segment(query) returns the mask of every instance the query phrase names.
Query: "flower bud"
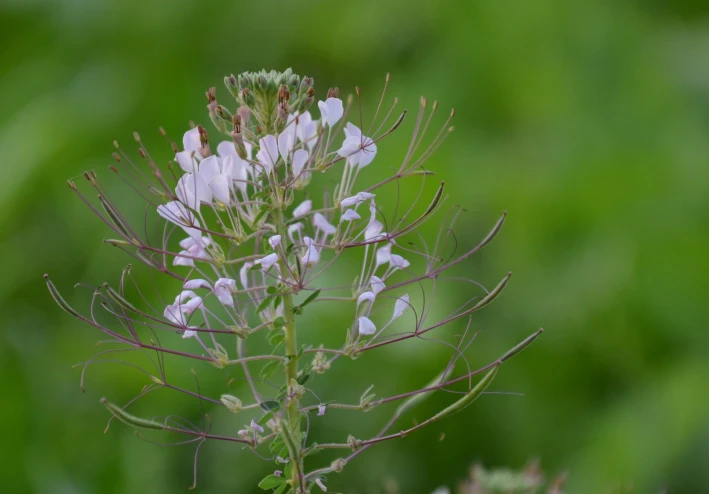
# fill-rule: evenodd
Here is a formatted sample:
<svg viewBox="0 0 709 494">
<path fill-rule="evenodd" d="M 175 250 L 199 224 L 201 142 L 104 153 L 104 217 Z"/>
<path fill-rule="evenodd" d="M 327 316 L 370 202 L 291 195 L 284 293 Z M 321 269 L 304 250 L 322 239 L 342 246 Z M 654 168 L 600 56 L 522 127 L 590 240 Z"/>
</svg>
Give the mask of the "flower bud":
<svg viewBox="0 0 709 494">
<path fill-rule="evenodd" d="M 242 410 L 242 403 L 239 399 L 232 395 L 225 394 L 221 396 L 220 400 L 227 408 L 229 410 L 234 413 L 237 413 Z"/>
</svg>

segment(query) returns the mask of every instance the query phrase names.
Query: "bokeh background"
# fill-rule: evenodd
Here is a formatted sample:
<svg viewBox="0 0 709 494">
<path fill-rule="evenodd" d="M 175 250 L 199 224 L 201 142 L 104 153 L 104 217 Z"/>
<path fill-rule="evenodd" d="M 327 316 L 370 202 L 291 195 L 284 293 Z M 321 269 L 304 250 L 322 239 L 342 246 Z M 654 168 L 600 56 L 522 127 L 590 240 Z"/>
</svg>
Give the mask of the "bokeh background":
<svg viewBox="0 0 709 494">
<path fill-rule="evenodd" d="M 82 394 L 72 365 L 90 356 L 100 335 L 61 312 L 49 299 L 41 275 L 48 271 L 74 304 L 88 295 L 70 291 L 74 283 L 115 280 L 128 259 L 99 241 L 109 233 L 68 190 L 63 181 L 94 167 L 108 183 L 113 139 L 129 144 L 135 129 L 163 163 L 171 157 L 156 129 L 162 125 L 178 140 L 190 119 L 207 124 L 203 92 L 231 72 L 292 66 L 297 73 L 314 76 L 321 95 L 328 86 L 340 86 L 345 94 L 358 83 L 373 102 L 388 71 L 402 107 L 415 108 L 421 93 L 457 110 L 456 131 L 428 165 L 447 180 L 451 200 L 468 211 L 457 232 L 461 248 L 473 246 L 506 208 L 509 219 L 497 240 L 458 273 L 493 286 L 509 269 L 515 275 L 502 297 L 474 319 L 473 328 L 483 330 L 470 352 L 471 363 L 484 363 L 542 325 L 547 332 L 534 346 L 504 367 L 494 389 L 524 393 L 523 397 L 490 395 L 454 418 L 370 451 L 329 482 L 333 490 L 349 493 L 382 493 L 385 482 L 397 482 L 402 493 L 426 493 L 465 476 L 471 463 L 518 468 L 537 457 L 548 474 L 569 472 L 568 492 L 597 493 L 632 484 L 637 492 L 707 493 L 709 486 L 709 127 L 709 4 L 702 1 L 425 0 L 275 1 L 3 0 L 0 4 L 0 344 L 0 491 L 10 493 L 184 493 L 191 483 L 191 449 L 157 447 L 138 440 L 120 425 L 103 434 L 107 414 L 97 401 L 103 395 L 125 402 L 146 383 L 140 374 L 121 368 L 95 370 Z M 386 350 L 366 356 L 366 373 L 350 367 L 320 389 L 358 395 L 371 380 L 381 395 L 425 384 L 445 360 L 445 354 Z M 202 450 L 199 493 L 256 492 L 251 486 L 273 467 L 238 449 L 213 445 Z M 317 434 L 372 433 L 385 415 L 329 413 Z M 386 174 L 387 162 L 404 153 L 411 121 L 367 173 L 372 181 Z M 451 400 L 441 394 L 406 420 L 421 420 Z M 194 403 L 175 402 L 176 413 L 195 416 Z M 450 290 L 450 304 L 463 302 L 467 294 Z M 152 403 L 170 404 L 169 393 Z"/>
</svg>

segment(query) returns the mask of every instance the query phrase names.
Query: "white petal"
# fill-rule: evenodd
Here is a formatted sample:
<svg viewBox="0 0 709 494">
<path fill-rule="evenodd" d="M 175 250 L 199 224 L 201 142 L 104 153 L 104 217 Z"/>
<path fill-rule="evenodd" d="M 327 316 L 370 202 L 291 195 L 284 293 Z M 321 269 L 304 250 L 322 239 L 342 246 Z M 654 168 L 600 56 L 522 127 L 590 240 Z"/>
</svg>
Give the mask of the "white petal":
<svg viewBox="0 0 709 494">
<path fill-rule="evenodd" d="M 176 154 L 175 159 L 183 170 L 190 173 L 195 171 L 195 166 L 197 162 L 193 157 L 193 151 L 182 151 L 177 153 Z"/>
<path fill-rule="evenodd" d="M 335 226 L 329 223 L 325 217 L 320 213 L 315 213 L 313 220 L 313 224 L 315 228 L 322 231 L 327 235 L 332 235 L 338 230 Z"/>
<path fill-rule="evenodd" d="M 340 221 L 352 221 L 361 219 L 361 217 L 356 211 L 352 209 L 349 209 L 343 213 L 340 218 Z"/>
<path fill-rule="evenodd" d="M 215 284 L 214 291 L 215 294 L 219 300 L 223 305 L 233 305 L 233 300 L 232 293 L 236 288 L 236 284 L 235 280 L 228 278 L 219 278 Z"/>
<path fill-rule="evenodd" d="M 308 152 L 302 149 L 300 149 L 295 151 L 293 155 L 292 165 L 292 172 L 295 178 L 300 175 L 309 156 Z"/>
<path fill-rule="evenodd" d="M 378 277 L 373 275 L 370 279 L 370 285 L 371 289 L 374 293 L 376 295 L 382 291 L 386 286 L 382 280 Z"/>
<path fill-rule="evenodd" d="M 178 307 L 173 305 L 170 305 L 165 308 L 163 315 L 167 320 L 176 325 L 180 326 L 184 326 L 186 323 L 182 311 Z"/>
<path fill-rule="evenodd" d="M 360 155 L 359 160 L 359 167 L 362 168 L 366 166 L 372 162 L 376 155 L 377 151 L 377 147 L 373 140 L 369 138 L 365 138 Z"/>
<path fill-rule="evenodd" d="M 295 144 L 295 136 L 290 132 L 284 131 L 279 135 L 278 140 L 278 149 L 281 156 L 285 162 L 289 162 L 290 158 L 291 152 Z"/>
<path fill-rule="evenodd" d="M 250 268 L 254 265 L 252 262 L 246 262 L 240 269 L 240 279 L 241 283 L 245 290 L 249 288 L 248 283 L 248 272 Z"/>
<path fill-rule="evenodd" d="M 393 314 L 392 319 L 393 320 L 399 317 L 410 307 L 408 294 L 406 294 L 396 300 Z"/>
<path fill-rule="evenodd" d="M 259 140 L 260 149 L 256 156 L 258 161 L 263 165 L 267 173 L 271 172 L 277 162 L 279 153 L 277 139 L 272 135 L 267 135 Z"/>
<path fill-rule="evenodd" d="M 297 206 L 293 211 L 293 218 L 298 218 L 303 216 L 307 214 L 311 211 L 312 207 L 312 200 L 306 200 Z"/>
<path fill-rule="evenodd" d="M 198 175 L 207 183 L 215 176 L 221 172 L 218 159 L 216 156 L 210 156 L 204 159 L 203 159 L 198 168 Z"/>
<path fill-rule="evenodd" d="M 308 246 L 305 253 L 300 260 L 302 264 L 310 266 L 314 265 L 318 263 L 320 259 L 320 255 L 316 247 L 310 244 Z M 306 236 L 305 239 L 309 239 Z"/>
<path fill-rule="evenodd" d="M 388 242 L 386 245 L 378 249 L 376 253 L 376 267 L 389 263 L 391 254 L 392 245 Z"/>
<path fill-rule="evenodd" d="M 185 303 L 180 305 L 181 310 L 187 314 L 190 315 L 199 308 L 203 306 L 203 301 L 201 297 L 194 297 Z"/>
<path fill-rule="evenodd" d="M 252 419 L 250 425 L 251 428 L 255 431 L 261 433 L 265 432 L 264 431 L 263 427 L 261 426 Z"/>
<path fill-rule="evenodd" d="M 321 112 L 323 122 L 332 127 L 340 120 L 344 112 L 342 100 L 333 97 L 328 99 L 324 102 L 322 101 L 318 102 L 318 106 Z"/>
<path fill-rule="evenodd" d="M 355 125 L 350 122 L 348 122 L 344 130 L 346 137 L 357 137 L 358 139 L 362 137 L 362 133 L 360 129 Z"/>
<path fill-rule="evenodd" d="M 280 245 L 281 241 L 281 235 L 274 235 L 268 239 L 268 242 L 272 249 L 274 249 L 274 250 Z"/>
<path fill-rule="evenodd" d="M 192 280 L 188 280 L 182 287 L 186 290 L 191 290 L 203 288 L 210 289 L 211 291 L 212 287 L 211 284 L 207 280 L 201 279 L 196 279 Z"/>
<path fill-rule="evenodd" d="M 401 256 L 400 255 L 392 254 L 390 258 L 390 264 L 391 266 L 399 269 L 403 269 L 407 268 L 410 264 L 410 262 L 405 259 Z"/>
<path fill-rule="evenodd" d="M 324 415 L 326 410 L 326 406 L 324 405 L 318 405 L 318 411 L 317 416 L 322 416 Z"/>
<path fill-rule="evenodd" d="M 376 219 L 369 224 L 365 230 L 364 235 L 365 241 L 369 241 L 378 238 L 383 230 L 383 224 Z"/>
<path fill-rule="evenodd" d="M 373 303 L 375 299 L 375 293 L 371 291 L 366 291 L 368 292 L 364 292 L 358 297 L 356 305 L 358 308 L 360 304 L 365 301 L 370 301 L 368 302 Z"/>
<path fill-rule="evenodd" d="M 199 152 L 201 148 L 201 142 L 199 133 L 199 129 L 196 127 L 187 131 L 183 136 L 183 149 L 187 151 L 194 152 Z"/>
<path fill-rule="evenodd" d="M 233 141 L 223 141 L 218 144 L 217 149 L 217 153 L 220 157 L 224 158 L 228 156 L 237 156 L 236 149 L 235 145 Z"/>
<path fill-rule="evenodd" d="M 225 174 L 221 174 L 216 176 L 209 182 L 209 186 L 212 193 L 216 199 L 225 204 L 229 205 L 231 202 L 231 180 Z"/>
<path fill-rule="evenodd" d="M 372 321 L 366 317 L 363 316 L 359 318 L 359 323 L 358 328 L 359 334 L 366 335 L 370 335 L 375 333 L 377 329 Z"/>
<path fill-rule="evenodd" d="M 299 222 L 289 225 L 287 230 L 289 238 L 291 242 L 295 242 L 294 237 L 294 233 L 298 233 L 300 237 L 304 225 L 302 222 Z"/>
<path fill-rule="evenodd" d="M 192 255 L 187 251 L 180 251 L 173 261 L 173 266 L 182 266 L 195 267 L 193 258 L 184 257 L 182 256 L 187 256 Z"/>
<path fill-rule="evenodd" d="M 260 259 L 255 261 L 255 264 L 258 264 L 262 266 L 262 269 L 267 269 L 271 267 L 278 262 L 278 254 L 273 253 L 266 256 Z"/>
<path fill-rule="evenodd" d="M 347 137 L 344 141 L 341 147 L 338 151 L 338 154 L 343 157 L 350 157 L 359 153 L 360 149 L 360 142 L 361 142 L 359 137 Z"/>
<path fill-rule="evenodd" d="M 186 339 L 194 337 L 197 335 L 197 331 L 196 331 L 193 329 L 187 329 L 183 332 L 182 337 L 184 339 Z"/>
</svg>

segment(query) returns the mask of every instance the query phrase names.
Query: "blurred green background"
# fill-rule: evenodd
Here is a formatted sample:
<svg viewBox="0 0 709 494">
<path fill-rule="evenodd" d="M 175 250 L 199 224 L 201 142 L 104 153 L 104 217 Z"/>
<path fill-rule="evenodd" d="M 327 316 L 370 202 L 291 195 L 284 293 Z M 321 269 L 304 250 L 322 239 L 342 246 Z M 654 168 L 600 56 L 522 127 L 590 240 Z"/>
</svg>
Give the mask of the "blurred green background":
<svg viewBox="0 0 709 494">
<path fill-rule="evenodd" d="M 162 125 L 178 140 L 190 120 L 208 124 L 203 93 L 227 74 L 247 70 L 293 67 L 296 72 L 314 76 L 321 97 L 328 86 L 341 86 L 343 94 L 360 84 L 373 102 L 388 71 L 402 107 L 415 108 L 421 93 L 457 110 L 456 131 L 428 166 L 447 179 L 451 201 L 469 210 L 457 231 L 461 248 L 475 245 L 505 208 L 510 216 L 499 238 L 458 273 L 492 286 L 509 270 L 515 274 L 501 299 L 473 319 L 474 328 L 483 330 L 470 352 L 471 363 L 483 364 L 542 325 L 547 330 L 534 346 L 504 367 L 494 389 L 519 392 L 526 396 L 488 396 L 455 417 L 398 441 L 375 447 L 330 482 L 331 490 L 352 493 L 380 493 L 385 479 L 396 480 L 402 493 L 425 493 L 464 476 L 470 464 L 517 467 L 536 457 L 549 474 L 569 472 L 568 492 L 608 492 L 610 487 L 633 484 L 636 492 L 709 492 L 709 177 L 709 4 L 703 1 L 424 0 L 294 1 L 141 2 L 133 0 L 3 0 L 0 4 L 0 282 L 2 404 L 0 408 L 0 491 L 10 493 L 184 493 L 191 483 L 191 449 L 157 447 L 138 440 L 120 425 L 103 434 L 107 413 L 97 400 L 104 395 L 123 403 L 147 383 L 141 375 L 123 368 L 96 369 L 82 394 L 72 365 L 90 356 L 100 335 L 61 312 L 49 299 L 41 275 L 48 271 L 74 304 L 88 295 L 70 291 L 75 282 L 115 281 L 127 258 L 99 241 L 109 233 L 63 184 L 91 167 L 101 172 L 105 182 L 118 182 L 106 171 L 115 138 L 129 146 L 134 129 L 163 163 L 171 154 L 156 130 Z M 381 350 L 357 362 L 369 369 L 363 377 L 354 365 L 322 381 L 320 389 L 335 395 L 343 388 L 357 396 L 375 378 L 382 396 L 425 384 L 445 360 L 445 354 Z M 208 444 L 201 455 L 199 493 L 247 492 L 272 466 L 237 448 Z M 362 438 L 374 432 L 386 416 L 376 411 L 363 415 L 329 412 L 316 436 L 342 440 L 351 428 Z M 371 181 L 386 174 L 387 160 L 402 155 L 412 120 L 368 171 Z M 442 394 L 404 421 L 421 420 L 451 400 Z M 178 401 L 174 412 L 197 417 L 194 403 Z M 451 306 L 466 300 L 466 294 L 450 290 Z M 172 397 L 164 391 L 154 403 L 164 406 Z"/>
</svg>

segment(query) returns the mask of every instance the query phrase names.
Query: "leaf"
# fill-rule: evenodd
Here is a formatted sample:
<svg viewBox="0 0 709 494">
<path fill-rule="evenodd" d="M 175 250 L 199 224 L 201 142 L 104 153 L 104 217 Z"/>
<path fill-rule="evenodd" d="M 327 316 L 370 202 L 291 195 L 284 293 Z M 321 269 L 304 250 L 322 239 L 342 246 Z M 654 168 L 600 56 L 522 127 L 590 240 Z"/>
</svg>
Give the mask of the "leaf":
<svg viewBox="0 0 709 494">
<path fill-rule="evenodd" d="M 260 376 L 261 380 L 266 380 L 273 375 L 281 364 L 281 360 L 274 360 L 269 362 L 263 366 L 260 372 Z"/>
<path fill-rule="evenodd" d="M 272 296 L 268 296 L 263 300 L 259 306 L 258 305 L 257 312 L 259 313 L 267 309 L 270 304 L 272 300 Z"/>
<path fill-rule="evenodd" d="M 267 412 L 269 413 L 264 414 L 264 416 L 259 419 L 257 423 L 262 426 L 266 424 L 273 416 L 273 411 Z"/>
<path fill-rule="evenodd" d="M 283 333 L 276 333 L 269 338 L 269 345 L 274 346 L 278 346 L 284 342 L 285 336 Z"/>
<path fill-rule="evenodd" d="M 302 308 L 306 306 L 315 300 L 320 295 L 321 291 L 322 290 L 317 290 L 307 297 L 300 305 L 301 309 Z"/>
<path fill-rule="evenodd" d="M 265 412 L 278 410 L 281 406 L 279 402 L 276 400 L 270 400 L 260 403 L 260 406 Z"/>
<path fill-rule="evenodd" d="M 275 492 L 274 490 L 274 494 L 281 494 L 285 492 L 288 487 L 288 485 L 287 483 L 283 483 Z"/>
<path fill-rule="evenodd" d="M 310 374 L 300 374 L 302 375 L 298 376 L 297 381 L 299 385 L 303 385 L 309 380 L 310 376 Z"/>
<path fill-rule="evenodd" d="M 260 481 L 258 485 L 261 489 L 266 490 L 277 488 L 282 486 L 286 481 L 284 478 L 280 477 L 270 474 Z"/>
<path fill-rule="evenodd" d="M 269 295 L 274 295 L 278 292 L 278 288 L 275 286 L 271 285 L 266 290 Z"/>
<path fill-rule="evenodd" d="M 273 325 L 275 329 L 279 329 L 284 327 L 286 323 L 285 324 L 285 319 L 282 317 L 278 317 L 273 321 Z"/>
</svg>

